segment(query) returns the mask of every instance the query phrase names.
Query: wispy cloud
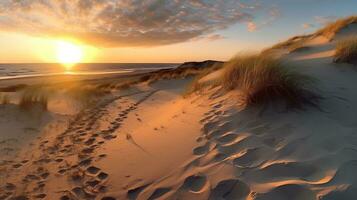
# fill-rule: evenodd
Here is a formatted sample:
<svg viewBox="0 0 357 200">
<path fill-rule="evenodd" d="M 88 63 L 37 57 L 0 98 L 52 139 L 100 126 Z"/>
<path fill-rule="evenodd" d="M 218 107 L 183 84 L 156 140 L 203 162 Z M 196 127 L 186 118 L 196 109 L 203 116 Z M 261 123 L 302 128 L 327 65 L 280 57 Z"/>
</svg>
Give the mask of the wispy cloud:
<svg viewBox="0 0 357 200">
<path fill-rule="evenodd" d="M 222 1 L 206 0 L 174 0 L 170 1 L 160 0 L 149 0 L 145 1 L 139 0 L 0 0 L 0 31 L 12 31 L 21 32 L 34 35 L 54 37 L 73 37 L 95 45 L 104 46 L 149 46 L 162 45 L 182 42 L 203 36 L 211 36 L 215 31 L 224 29 L 236 23 L 242 23 L 251 22 L 259 5 L 256 1 L 250 4 L 241 2 L 237 0 L 226 0 Z M 213 40 L 221 38 L 218 35 L 210 37 Z M 271 16 L 277 15 L 276 11 L 272 10 Z"/>
<path fill-rule="evenodd" d="M 257 30 L 257 25 L 253 22 L 248 22 L 247 24 L 247 28 L 249 32 L 253 32 Z"/>
<path fill-rule="evenodd" d="M 315 27 L 315 25 L 311 23 L 305 23 L 303 24 L 302 25 L 303 30 L 304 29 L 308 29 L 314 27 Z"/>
<path fill-rule="evenodd" d="M 211 41 L 222 40 L 220 39 L 225 39 L 225 37 L 219 34 L 212 34 L 214 35 L 209 35 L 205 38 L 207 38 L 207 40 Z"/>
<path fill-rule="evenodd" d="M 267 11 L 267 16 L 263 15 L 264 19 L 259 22 L 252 21 L 248 21 L 247 24 L 247 28 L 249 32 L 254 32 L 266 26 L 270 25 L 275 21 L 281 16 L 281 13 L 277 6 L 271 6 Z"/>
<path fill-rule="evenodd" d="M 324 26 L 332 22 L 333 22 L 339 18 L 335 16 L 315 16 L 312 22 L 302 24 L 302 28 L 304 29 L 308 29 L 318 27 Z"/>
</svg>

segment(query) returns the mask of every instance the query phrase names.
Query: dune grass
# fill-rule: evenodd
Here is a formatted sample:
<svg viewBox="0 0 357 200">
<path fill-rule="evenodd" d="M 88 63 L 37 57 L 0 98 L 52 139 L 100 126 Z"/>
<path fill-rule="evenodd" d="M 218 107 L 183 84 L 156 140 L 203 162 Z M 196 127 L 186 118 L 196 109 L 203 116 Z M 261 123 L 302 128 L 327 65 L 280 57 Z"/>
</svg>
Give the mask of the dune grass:
<svg viewBox="0 0 357 200">
<path fill-rule="evenodd" d="M 314 35 L 317 36 L 323 36 L 329 39 L 331 39 L 343 28 L 344 28 L 349 25 L 355 23 L 357 23 L 357 16 L 348 16 L 350 17 L 340 19 L 334 22 L 330 23 L 316 32 Z"/>
<path fill-rule="evenodd" d="M 337 33 L 342 29 L 353 23 L 357 23 L 357 16 L 351 16 L 349 17 L 340 19 L 334 22 L 332 22 L 328 24 L 314 33 L 305 35 L 295 36 L 285 41 L 278 43 L 271 47 L 264 50 L 263 49 L 263 54 L 269 53 L 273 50 L 281 49 L 285 49 L 289 51 L 290 52 L 295 52 L 303 50 L 309 48 L 305 45 L 308 40 L 318 36 L 323 36 L 330 40 L 332 40 Z"/>
<path fill-rule="evenodd" d="M 5 105 L 10 103 L 10 99 L 8 95 L 0 93 L 0 105 Z"/>
<path fill-rule="evenodd" d="M 304 109 L 306 105 L 317 107 L 320 97 L 309 87 L 312 87 L 315 81 L 310 77 L 291 70 L 287 64 L 280 60 L 275 58 L 268 54 L 262 54 L 260 55 L 251 55 L 237 56 L 225 65 L 221 83 L 223 88 L 227 90 L 239 89 L 242 93 L 246 105 L 266 105 L 281 102 L 285 105 L 287 109 Z"/>
<path fill-rule="evenodd" d="M 184 96 L 182 97 L 187 97 L 192 94 L 195 93 L 199 93 L 203 91 L 206 88 L 219 86 L 220 84 L 220 80 L 204 81 L 200 81 L 202 78 L 210 73 L 214 72 L 216 70 L 207 70 L 196 76 L 195 77 L 187 86 L 184 91 L 182 95 Z"/>
<path fill-rule="evenodd" d="M 37 86 L 30 86 L 26 88 L 25 88 L 20 97 L 19 103 L 19 107 L 26 110 L 31 109 L 38 106 L 42 109 L 45 110 L 47 110 L 48 106 L 48 100 L 50 93 L 50 91 L 45 89 L 46 88 L 40 85 L 39 85 Z"/>
<path fill-rule="evenodd" d="M 300 36 L 296 36 L 289 39 L 285 41 L 279 43 L 273 46 L 272 47 L 265 50 L 263 50 L 263 54 L 264 54 L 272 50 L 277 49 L 286 49 L 290 52 L 294 52 L 304 48 L 306 48 L 305 43 L 311 35 L 304 35 Z"/>
<path fill-rule="evenodd" d="M 13 85 L 5 87 L 0 88 L 0 92 L 16 92 L 23 89 L 28 85 L 24 84 L 15 84 L 17 85 Z"/>
<path fill-rule="evenodd" d="M 334 62 L 339 63 L 346 63 L 357 64 L 357 36 L 352 36 L 341 40 L 336 43 L 336 51 L 334 57 Z"/>
<path fill-rule="evenodd" d="M 89 85 L 77 84 L 79 85 L 74 85 L 70 87 L 65 89 L 65 94 L 69 97 L 76 101 L 83 108 L 88 106 L 94 103 L 100 98 L 105 96 L 106 95 L 110 94 L 110 90 L 107 88 L 103 88 L 99 87 L 96 85 Z"/>
</svg>

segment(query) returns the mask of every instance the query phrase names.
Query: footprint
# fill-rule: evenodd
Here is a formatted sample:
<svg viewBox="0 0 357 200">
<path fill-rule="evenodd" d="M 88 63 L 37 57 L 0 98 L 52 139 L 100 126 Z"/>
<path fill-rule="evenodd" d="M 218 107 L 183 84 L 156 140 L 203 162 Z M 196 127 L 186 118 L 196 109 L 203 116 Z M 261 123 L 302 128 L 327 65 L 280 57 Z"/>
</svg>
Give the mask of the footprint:
<svg viewBox="0 0 357 200">
<path fill-rule="evenodd" d="M 85 159 L 79 162 L 79 166 L 88 166 L 92 161 L 92 159 L 90 158 L 86 158 L 88 159 Z"/>
<path fill-rule="evenodd" d="M 156 189 L 153 193 L 148 199 L 149 200 L 154 200 L 159 198 L 162 197 L 162 196 L 172 190 L 170 189 L 172 188 L 160 188 Z"/>
<path fill-rule="evenodd" d="M 202 136 L 201 136 L 197 138 L 196 141 L 197 142 L 202 142 L 205 138 Z"/>
<path fill-rule="evenodd" d="M 81 199 L 84 199 L 85 195 L 86 197 L 86 192 L 82 189 L 84 188 L 78 187 L 76 187 L 72 189 L 72 191 L 76 196 L 77 197 Z"/>
<path fill-rule="evenodd" d="M 95 142 L 95 138 L 89 138 L 88 140 L 83 143 L 88 146 L 93 144 Z"/>
<path fill-rule="evenodd" d="M 22 167 L 22 164 L 21 164 L 17 163 L 19 164 L 15 164 L 14 163 L 13 168 L 18 168 Z"/>
<path fill-rule="evenodd" d="M 39 194 L 33 196 L 38 199 L 42 199 L 46 197 L 47 195 L 43 193 Z"/>
<path fill-rule="evenodd" d="M 133 189 L 131 189 L 127 192 L 127 196 L 129 200 L 133 200 L 137 199 L 137 197 L 144 189 L 150 185 L 151 184 L 147 184 Z"/>
<path fill-rule="evenodd" d="M 62 162 L 64 160 L 61 158 L 59 158 L 54 160 L 57 162 Z"/>
<path fill-rule="evenodd" d="M 58 171 L 59 174 L 63 174 L 68 170 L 64 169 L 61 169 L 59 170 Z"/>
<path fill-rule="evenodd" d="M 42 179 L 46 179 L 49 175 L 49 174 L 50 173 L 47 172 L 43 173 L 40 175 Z"/>
<path fill-rule="evenodd" d="M 247 171 L 245 175 L 248 177 L 255 177 L 255 178 L 260 180 L 261 181 L 271 181 L 272 178 L 271 175 L 274 174 L 274 181 L 294 179 L 296 179 L 308 181 L 313 181 L 320 180 L 323 176 L 324 178 L 323 170 L 320 169 L 318 165 L 308 164 L 310 163 L 296 162 L 290 162 L 288 163 L 274 163 L 261 169 L 254 171 Z"/>
<path fill-rule="evenodd" d="M 11 200 L 28 200 L 30 199 L 26 196 L 22 195 L 18 196 L 16 196 L 11 198 Z"/>
<path fill-rule="evenodd" d="M 233 160 L 233 164 L 236 166 L 241 167 L 255 167 L 263 162 L 261 159 L 265 153 L 264 150 L 264 148 L 257 148 L 253 149 L 248 149 L 246 153 L 239 157 Z"/>
<path fill-rule="evenodd" d="M 30 160 L 24 160 L 20 162 L 23 164 L 25 164 Z"/>
<path fill-rule="evenodd" d="M 82 151 L 82 153 L 88 154 L 93 153 L 94 149 L 95 148 L 88 147 L 90 148 L 84 148 Z"/>
<path fill-rule="evenodd" d="M 14 184 L 10 183 L 6 183 L 5 185 L 5 189 L 11 191 L 16 189 L 16 186 Z"/>
<path fill-rule="evenodd" d="M 313 191 L 310 190 L 306 187 L 301 185 L 291 184 L 286 184 L 288 185 L 284 185 L 277 187 L 270 191 L 266 193 L 262 194 L 257 194 L 256 198 L 254 199 L 259 200 L 267 200 L 271 199 L 278 200 L 287 200 L 285 199 L 294 200 L 302 200 L 300 199 L 309 200 L 315 200 L 316 196 Z"/>
<path fill-rule="evenodd" d="M 244 183 L 237 179 L 228 179 L 230 180 L 226 180 L 219 182 L 215 188 L 211 190 L 210 197 L 209 195 L 209 200 L 214 200 L 218 199 L 227 200 L 233 200 L 246 199 L 250 192 L 250 188 Z"/>
<path fill-rule="evenodd" d="M 209 143 L 206 143 L 205 145 L 197 147 L 193 150 L 193 154 L 196 155 L 201 155 L 206 154 L 209 150 L 209 145 L 210 147 Z"/>
<path fill-rule="evenodd" d="M 207 182 L 207 178 L 205 176 L 197 175 L 193 175 L 186 178 L 183 184 L 183 188 L 187 189 L 193 192 L 197 192 L 201 191 Z"/>
<path fill-rule="evenodd" d="M 91 181 L 87 181 L 86 184 L 92 187 L 98 186 L 97 185 L 101 182 L 97 180 L 93 180 Z"/>
<path fill-rule="evenodd" d="M 100 180 L 104 180 L 108 178 L 106 177 L 110 176 L 106 173 L 102 172 L 97 175 L 97 176 Z"/>
<path fill-rule="evenodd" d="M 94 175 L 98 173 L 100 170 L 99 168 L 92 166 L 91 166 L 87 168 L 87 172 L 90 174 Z"/>
<path fill-rule="evenodd" d="M 103 137 L 104 139 L 109 140 L 114 139 L 118 136 L 109 135 L 107 135 Z"/>
<path fill-rule="evenodd" d="M 106 154 L 101 154 L 97 157 L 103 158 L 107 156 Z"/>
<path fill-rule="evenodd" d="M 104 197 L 100 200 L 116 200 L 116 198 L 112 197 Z"/>
<path fill-rule="evenodd" d="M 223 136 L 218 138 L 217 141 L 222 144 L 225 144 L 233 142 L 238 136 L 237 134 L 227 134 Z"/>
</svg>

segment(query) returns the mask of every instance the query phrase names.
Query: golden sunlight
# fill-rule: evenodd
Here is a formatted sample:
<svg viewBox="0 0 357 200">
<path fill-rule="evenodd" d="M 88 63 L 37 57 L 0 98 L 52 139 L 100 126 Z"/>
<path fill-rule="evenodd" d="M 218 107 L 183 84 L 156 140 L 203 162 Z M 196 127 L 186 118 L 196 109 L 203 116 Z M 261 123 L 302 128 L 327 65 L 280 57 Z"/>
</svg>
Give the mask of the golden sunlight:
<svg viewBox="0 0 357 200">
<path fill-rule="evenodd" d="M 57 62 L 62 64 L 67 68 L 65 69 L 69 70 L 71 69 L 73 65 L 82 61 L 84 52 L 83 48 L 80 46 L 71 42 L 65 41 L 58 41 L 56 45 L 56 52 Z"/>
</svg>

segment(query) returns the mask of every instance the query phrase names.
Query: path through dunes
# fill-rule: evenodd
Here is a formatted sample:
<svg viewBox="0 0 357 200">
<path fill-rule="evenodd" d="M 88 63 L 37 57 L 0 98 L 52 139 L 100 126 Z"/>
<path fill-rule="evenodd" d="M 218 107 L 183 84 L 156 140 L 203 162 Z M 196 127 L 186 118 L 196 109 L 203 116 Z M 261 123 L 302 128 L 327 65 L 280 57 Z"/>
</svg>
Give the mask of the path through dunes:
<svg viewBox="0 0 357 200">
<path fill-rule="evenodd" d="M 189 83 L 190 79 L 160 80 L 152 84 L 142 83 L 124 91 L 117 91 L 105 97 L 95 106 L 80 113 L 70 121 L 65 131 L 56 131 L 41 138 L 15 160 L 2 162 L 1 167 L 0 199 L 51 199 L 72 200 L 83 199 L 116 200 L 120 199 L 139 200 L 170 199 L 225 200 L 341 200 L 353 200 L 357 195 L 357 124 L 356 116 L 357 110 L 356 72 L 353 65 L 333 63 L 334 42 L 314 38 L 306 47 L 294 52 L 281 55 L 283 59 L 288 59 L 298 71 L 312 76 L 317 79 L 316 86 L 323 97 L 318 107 L 308 107 L 304 110 L 293 111 L 256 107 L 244 107 L 239 89 L 226 92 L 219 86 L 205 88 L 201 91 L 183 98 L 182 94 Z M 221 71 L 216 71 L 199 80 L 213 82 L 222 75 Z"/>
<path fill-rule="evenodd" d="M 5 168 L 7 177 L 1 182 L 6 182 L 2 193 L 4 198 L 7 196 L 25 196 L 29 198 L 45 198 L 46 196 L 52 199 L 56 196 L 69 197 L 73 195 L 78 196 L 75 198 L 94 198 L 97 194 L 105 190 L 105 182 L 109 175 L 98 168 L 92 165 L 94 161 L 105 157 L 105 153 L 100 155 L 96 154 L 96 150 L 106 142 L 117 137 L 117 131 L 129 113 L 136 109 L 141 103 L 154 94 L 158 90 L 150 90 L 131 93 L 126 95 L 115 96 L 104 100 L 92 109 L 86 110 L 76 116 L 69 124 L 67 129 L 58 135 L 54 134 L 49 138 L 39 141 L 38 146 L 34 147 L 33 152 L 27 153 L 24 159 L 6 163 L 1 167 Z M 72 181 L 76 185 L 81 186 L 71 188 Z M 114 105 L 115 110 L 111 109 Z M 12 181 L 17 184 L 10 183 Z"/>
</svg>

